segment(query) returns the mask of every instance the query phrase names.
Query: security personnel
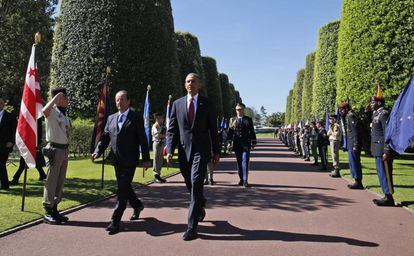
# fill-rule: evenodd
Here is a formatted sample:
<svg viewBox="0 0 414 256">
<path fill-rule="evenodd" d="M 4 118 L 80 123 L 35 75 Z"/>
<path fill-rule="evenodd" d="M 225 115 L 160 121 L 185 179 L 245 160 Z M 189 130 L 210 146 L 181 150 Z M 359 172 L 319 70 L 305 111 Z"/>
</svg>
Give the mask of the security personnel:
<svg viewBox="0 0 414 256">
<path fill-rule="evenodd" d="M 44 189 L 44 194 L 43 205 L 45 209 L 44 222 L 50 224 L 60 224 L 69 221 L 67 217 L 60 214 L 57 208 L 62 198 L 63 188 L 66 177 L 68 162 L 68 156 L 69 152 L 68 148 L 69 144 L 69 135 L 71 124 L 66 114 L 66 112 L 68 105 L 68 99 L 66 93 L 66 89 L 62 88 L 51 90 L 52 98 L 42 110 L 46 120 L 46 137 L 47 145 L 44 149 L 44 154 L 46 158 L 46 164 L 48 171 Z"/>
<path fill-rule="evenodd" d="M 252 148 L 254 148 L 257 142 L 252 119 L 244 114 L 245 105 L 242 103 L 238 103 L 236 106 L 236 110 L 237 116 L 233 118 L 228 135 L 228 139 L 232 141 L 233 145 L 233 149 L 236 155 L 238 167 L 238 171 L 240 180 L 238 185 L 248 187 L 248 178 L 249 164 L 250 152 Z"/>
<path fill-rule="evenodd" d="M 371 152 L 375 159 L 378 178 L 385 197 L 381 199 L 374 199 L 373 202 L 379 206 L 395 206 L 394 200 L 392 195 L 394 191 L 392 175 L 393 169 L 393 157 L 394 153 L 392 149 L 385 143 L 386 123 L 388 119 L 389 113 L 388 111 L 384 109 L 385 99 L 383 98 L 381 88 L 378 86 L 377 96 L 372 96 L 370 106 L 373 113 L 371 127 Z"/>
<path fill-rule="evenodd" d="M 316 121 L 317 135 L 317 146 L 319 154 L 320 159 L 321 157 L 321 162 L 322 166 L 320 170 L 327 170 L 327 159 L 326 155 L 327 149 L 327 145 L 328 137 L 324 126 L 322 121 L 318 121 L 317 123 Z"/>
<path fill-rule="evenodd" d="M 362 169 L 360 157 L 361 149 L 361 127 L 359 121 L 348 102 L 342 102 L 339 106 L 340 115 L 345 118 L 346 143 L 348 154 L 348 158 L 351 175 L 355 182 L 351 184 L 348 184 L 348 188 L 353 189 L 364 189 L 362 182 Z"/>
</svg>

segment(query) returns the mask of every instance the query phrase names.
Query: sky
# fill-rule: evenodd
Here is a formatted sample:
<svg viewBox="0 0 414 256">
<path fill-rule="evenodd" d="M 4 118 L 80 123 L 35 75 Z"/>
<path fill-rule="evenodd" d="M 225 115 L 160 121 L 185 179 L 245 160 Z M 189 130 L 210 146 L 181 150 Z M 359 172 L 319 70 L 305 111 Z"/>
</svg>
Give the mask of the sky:
<svg viewBox="0 0 414 256">
<path fill-rule="evenodd" d="M 341 13 L 341 0 L 216 0 L 172 0 L 174 23 L 176 31 L 190 32 L 198 37 L 202 56 L 209 56 L 216 59 L 219 72 L 226 73 L 239 92 L 245 104 L 258 110 L 264 105 L 268 114 L 275 112 L 285 112 L 286 98 L 296 78 L 297 71 L 305 66 L 306 55 L 316 50 L 317 44 L 318 29 L 325 24 L 334 20 L 339 20 Z"/>
</svg>

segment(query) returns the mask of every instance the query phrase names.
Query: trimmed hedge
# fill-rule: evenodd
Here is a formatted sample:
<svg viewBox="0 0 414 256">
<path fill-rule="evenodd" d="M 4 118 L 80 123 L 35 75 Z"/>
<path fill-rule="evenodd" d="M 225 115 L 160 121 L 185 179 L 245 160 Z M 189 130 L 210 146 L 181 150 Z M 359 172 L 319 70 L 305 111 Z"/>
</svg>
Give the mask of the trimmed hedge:
<svg viewBox="0 0 414 256">
<path fill-rule="evenodd" d="M 292 111 L 292 103 L 293 89 L 291 89 L 287 97 L 286 103 L 285 120 L 285 124 L 290 124 L 292 121 L 291 117 Z"/>
<path fill-rule="evenodd" d="M 205 78 L 199 44 L 197 37 L 187 32 L 176 32 L 177 52 L 180 65 L 181 83 L 184 87 L 186 76 L 190 73 L 197 73 L 201 78 L 203 82 L 203 87 L 199 90 L 201 95 L 207 96 L 207 91 L 205 82 Z"/>
<path fill-rule="evenodd" d="M 231 94 L 229 83 L 229 79 L 227 75 L 223 73 L 219 73 L 219 79 L 221 88 L 222 96 L 223 112 L 223 116 L 226 118 L 231 118 L 232 116 L 233 111 L 232 109 L 233 107 L 230 100 Z"/>
<path fill-rule="evenodd" d="M 313 53 L 308 54 L 306 58 L 305 76 L 304 81 L 302 93 L 302 101 L 301 105 L 302 109 L 302 120 L 311 120 L 314 115 L 311 114 L 312 104 L 313 83 L 314 73 L 315 52 L 311 52 Z"/>
<path fill-rule="evenodd" d="M 16 0 L 14 1 L 0 1 L 0 33 L 1 37 L 0 42 L 0 91 L 4 99 L 9 101 L 8 103 L 16 112 L 20 109 L 21 98 L 23 90 L 25 77 L 35 33 L 40 32 L 42 36 L 42 41 L 37 47 L 37 55 L 40 83 L 45 101 L 47 92 L 52 48 L 53 40 L 53 30 L 54 20 L 52 17 L 58 0 Z"/>
<path fill-rule="evenodd" d="M 297 122 L 301 120 L 302 116 L 302 105 L 301 107 L 302 101 L 302 91 L 304 82 L 305 74 L 305 69 L 301 69 L 297 72 L 297 76 L 296 81 L 294 85 L 293 91 L 292 106 L 292 111 L 291 118 L 293 122 Z"/>
<path fill-rule="evenodd" d="M 218 77 L 218 73 L 217 69 L 216 60 L 210 57 L 204 56 L 202 58 L 203 68 L 205 75 L 204 85 L 207 91 L 208 97 L 212 103 L 216 113 L 218 117 L 223 117 L 223 109 L 222 96 L 220 84 Z"/>
<path fill-rule="evenodd" d="M 381 85 L 387 104 L 391 106 L 414 72 L 414 0 L 383 0 L 379 1 L 367 0 L 352 1 L 343 0 L 341 28 L 339 34 L 337 77 L 338 85 L 337 102 L 344 101 L 349 95 L 353 108 L 362 109 L 374 93 L 376 82 Z"/>
<path fill-rule="evenodd" d="M 336 79 L 337 50 L 338 44 L 338 35 L 340 23 L 338 20 L 325 25 L 319 29 L 318 44 L 317 51 L 315 57 L 313 93 L 312 100 L 312 114 L 320 118 L 325 116 L 326 110 L 330 113 L 335 112 L 336 106 L 337 105 L 335 101 L 336 97 L 336 90 L 337 86 Z"/>
<path fill-rule="evenodd" d="M 61 11 L 56 27 L 52 63 L 52 87 L 63 86 L 67 88 L 70 98 L 70 116 L 93 117 L 99 95 L 101 77 L 107 66 L 111 66 L 113 70 L 111 77 L 112 84 L 111 89 L 112 94 L 121 88 L 129 91 L 132 101 L 132 106 L 140 111 L 143 107 L 147 85 L 151 83 L 152 89 L 151 94 L 153 111 L 165 111 L 165 105 L 169 94 L 179 96 L 182 88 L 179 84 L 178 62 L 174 37 L 174 30 L 170 0 L 161 0 L 157 1 L 147 0 L 136 1 L 130 0 L 118 1 L 100 0 L 98 5 L 95 1 L 67 0 L 62 2 Z"/>
<path fill-rule="evenodd" d="M 75 157 L 87 156 L 90 152 L 91 141 L 94 125 L 93 121 L 78 118 L 72 121 L 71 135 L 70 139 L 69 150 Z"/>
</svg>

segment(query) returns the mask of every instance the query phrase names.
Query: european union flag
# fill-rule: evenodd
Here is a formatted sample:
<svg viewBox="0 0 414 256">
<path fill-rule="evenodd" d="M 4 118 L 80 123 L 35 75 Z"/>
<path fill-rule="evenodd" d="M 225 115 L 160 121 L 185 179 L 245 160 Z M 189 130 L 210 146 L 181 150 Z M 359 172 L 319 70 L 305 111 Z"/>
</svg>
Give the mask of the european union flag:
<svg viewBox="0 0 414 256">
<path fill-rule="evenodd" d="M 387 122 L 385 142 L 389 144 L 391 148 L 400 154 L 402 154 L 409 145 L 414 142 L 414 77 L 412 77 L 407 85 L 399 96 L 390 114 L 390 116 Z"/>
<path fill-rule="evenodd" d="M 151 146 L 151 138 L 149 117 L 150 115 L 150 108 L 149 93 L 150 87 L 148 86 L 145 102 L 144 109 L 143 117 L 144 121 L 144 126 L 147 139 L 148 145 L 150 148 Z"/>
</svg>

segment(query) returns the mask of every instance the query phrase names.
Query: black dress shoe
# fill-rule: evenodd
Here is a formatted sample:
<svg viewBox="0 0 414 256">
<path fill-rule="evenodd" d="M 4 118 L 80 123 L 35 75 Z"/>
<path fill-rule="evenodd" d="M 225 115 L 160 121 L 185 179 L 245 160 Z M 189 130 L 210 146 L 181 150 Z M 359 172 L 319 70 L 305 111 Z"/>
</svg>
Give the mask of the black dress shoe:
<svg viewBox="0 0 414 256">
<path fill-rule="evenodd" d="M 376 205 L 379 206 L 395 206 L 395 203 L 393 198 L 392 195 L 387 195 L 383 198 L 378 200 L 379 199 L 375 199 L 373 200 Z"/>
<path fill-rule="evenodd" d="M 139 208 L 135 209 L 134 210 L 133 214 L 130 218 L 130 220 L 138 220 L 141 212 L 143 211 L 144 207 L 142 204 Z"/>
<path fill-rule="evenodd" d="M 250 187 L 250 186 L 247 181 L 244 181 L 243 184 L 244 187 Z"/>
<path fill-rule="evenodd" d="M 303 161 L 309 162 L 310 160 L 310 158 L 307 158 Z"/>
<path fill-rule="evenodd" d="M 61 221 L 56 217 L 54 213 L 53 208 L 46 208 L 45 206 L 45 213 L 43 218 L 43 222 L 47 224 L 57 225 L 61 224 Z"/>
<path fill-rule="evenodd" d="M 207 179 L 204 181 L 204 185 L 209 185 L 209 183 Z"/>
<path fill-rule="evenodd" d="M 166 181 L 166 180 L 162 178 L 158 175 L 155 175 L 154 178 L 155 178 L 155 182 L 158 183 L 165 183 Z"/>
<path fill-rule="evenodd" d="M 54 218 L 61 222 L 62 223 L 68 222 L 69 220 L 69 218 L 63 215 L 61 215 L 57 209 L 57 205 L 55 205 L 52 209 Z"/>
<path fill-rule="evenodd" d="M 120 230 L 120 224 L 117 222 L 113 222 L 113 221 L 107 226 L 106 231 L 108 231 L 108 234 L 111 235 L 118 233 Z"/>
<path fill-rule="evenodd" d="M 243 186 L 243 181 L 241 179 L 238 184 L 238 186 Z"/>
<path fill-rule="evenodd" d="M 214 183 L 215 183 L 213 179 L 210 179 L 209 181 L 209 185 L 214 185 Z"/>
<path fill-rule="evenodd" d="M 187 230 L 183 235 L 183 237 L 182 237 L 184 241 L 189 241 L 193 240 L 197 238 L 197 232 L 193 230 Z"/>
<path fill-rule="evenodd" d="M 332 171 L 329 175 L 331 176 L 329 177 L 336 178 L 340 178 L 341 176 L 339 171 L 336 170 Z"/>
<path fill-rule="evenodd" d="M 364 189 L 363 184 L 360 182 L 354 182 L 353 184 L 349 184 L 347 185 L 349 189 L 360 190 Z"/>
<path fill-rule="evenodd" d="M 202 222 L 205 218 L 206 214 L 205 207 L 202 207 L 202 209 L 201 213 L 199 217 L 199 222 Z"/>
</svg>

